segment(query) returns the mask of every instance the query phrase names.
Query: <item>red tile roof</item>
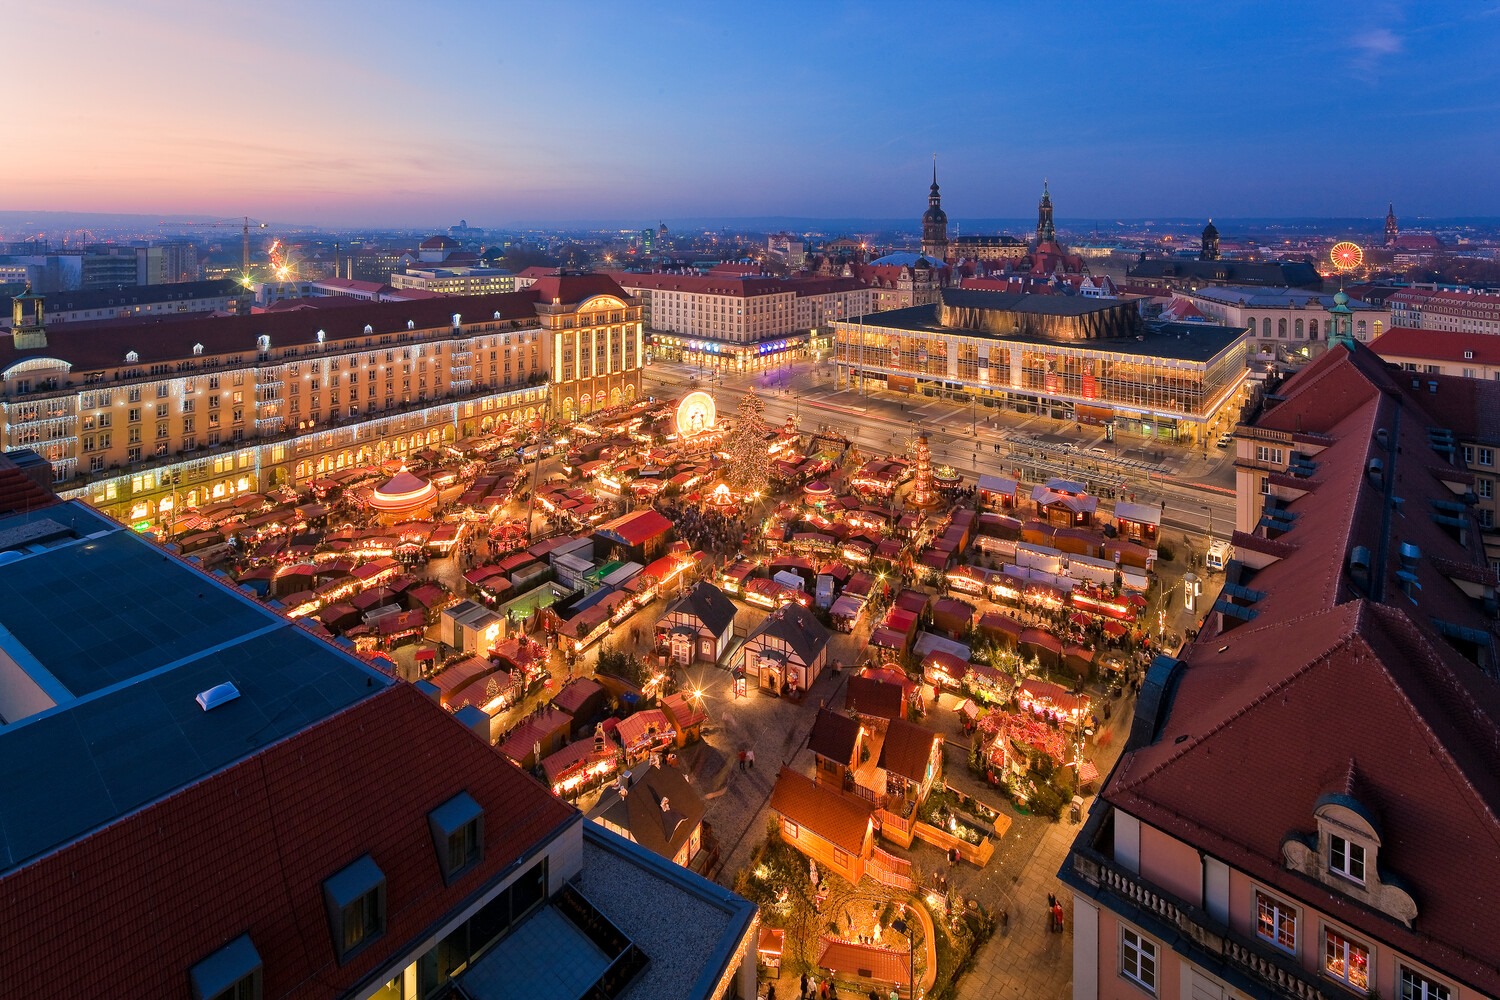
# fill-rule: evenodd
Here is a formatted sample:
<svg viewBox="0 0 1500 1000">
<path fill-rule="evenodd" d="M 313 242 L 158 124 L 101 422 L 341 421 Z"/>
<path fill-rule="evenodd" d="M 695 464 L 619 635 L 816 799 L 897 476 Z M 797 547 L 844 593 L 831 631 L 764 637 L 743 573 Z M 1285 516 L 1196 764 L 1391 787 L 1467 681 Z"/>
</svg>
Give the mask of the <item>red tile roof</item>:
<svg viewBox="0 0 1500 1000">
<path fill-rule="evenodd" d="M 397 684 L 322 722 L 34 862 L 0 881 L 6 904 L 0 916 L 0 960 L 6 971 L 4 993 L 19 996 L 170 996 L 166 983 L 183 982 L 191 966 L 246 931 L 264 962 L 265 996 L 315 998 L 342 996 L 378 967 L 424 939 L 470 895 L 577 815 L 409 685 Z M 368 853 L 387 879 L 387 929 L 380 941 L 339 966 L 328 931 L 322 884 L 328 877 Z M 427 820 L 428 812 L 462 791 L 467 791 L 486 811 L 484 859 L 445 888 Z"/>
<path fill-rule="evenodd" d="M 1397 327 L 1393 327 L 1370 344 L 1370 349 L 1383 358 L 1418 358 L 1436 361 L 1472 362 L 1478 365 L 1500 365 L 1500 337 L 1490 334 Z"/>
<path fill-rule="evenodd" d="M 942 744 L 942 736 L 924 727 L 899 719 L 893 719 L 888 726 L 877 764 L 881 768 L 899 775 L 911 781 L 919 783 L 925 779 L 934 746 Z"/>
<path fill-rule="evenodd" d="M 1428 432 L 1448 425 L 1446 412 L 1473 415 L 1477 381 L 1437 378 L 1438 392 L 1412 388 L 1365 347 L 1335 347 L 1285 383 L 1278 403 L 1245 431 L 1278 430 L 1327 444 L 1306 449 L 1314 467 L 1301 483 L 1307 494 L 1282 503 L 1294 526 L 1261 550 L 1275 557 L 1269 565 L 1237 577 L 1256 616 L 1241 625 L 1211 613 L 1198 640 L 1187 649 L 1169 712 L 1149 743 L 1130 746 L 1103 793 L 1107 801 L 1369 936 L 1490 994 L 1500 993 L 1500 944 L 1485 917 L 1500 905 L 1500 683 L 1462 655 L 1434 623 L 1444 621 L 1487 639 L 1493 664 L 1495 620 L 1451 581 L 1453 563 L 1482 567 L 1483 553 L 1473 534 L 1462 544 L 1433 518 L 1433 502 L 1453 501 Z M 1378 866 L 1411 890 L 1419 910 L 1411 928 L 1287 869 L 1281 847 L 1289 835 L 1315 833 L 1314 810 L 1324 795 L 1345 789 L 1351 771 L 1360 776 L 1356 799 L 1375 815 L 1381 838 Z M 1385 492 L 1365 472 L 1372 457 L 1382 457 L 1404 500 L 1401 511 L 1388 510 Z M 1414 601 L 1402 592 L 1400 547 L 1416 545 Z M 1368 550 L 1368 574 L 1349 568 L 1355 546 Z M 1266 541 L 1237 532 L 1236 544 Z"/>
<path fill-rule="evenodd" d="M 854 855 L 861 855 L 875 809 L 873 803 L 824 788 L 811 779 L 783 766 L 772 792 L 769 808 L 826 841 Z"/>
<path fill-rule="evenodd" d="M 614 536 L 627 545 L 639 545 L 671 530 L 672 522 L 653 508 L 632 513 L 600 525 L 597 532 Z"/>
</svg>

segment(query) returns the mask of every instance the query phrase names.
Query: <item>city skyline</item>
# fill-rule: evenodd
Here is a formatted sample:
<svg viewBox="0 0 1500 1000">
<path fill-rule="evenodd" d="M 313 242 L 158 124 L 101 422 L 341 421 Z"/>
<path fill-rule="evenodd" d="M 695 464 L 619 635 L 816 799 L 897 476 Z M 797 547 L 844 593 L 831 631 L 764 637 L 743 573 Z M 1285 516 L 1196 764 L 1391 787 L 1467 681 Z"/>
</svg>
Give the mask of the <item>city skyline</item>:
<svg viewBox="0 0 1500 1000">
<path fill-rule="evenodd" d="M 451 4 L 416 22 L 393 6 L 266 7 L 250 33 L 223 22 L 219 9 L 160 3 L 141 12 L 97 6 L 18 11 L 16 73 L 48 81 L 39 103 L 17 118 L 6 173 L 7 210 L 241 215 L 319 225 L 415 226 L 462 217 L 479 226 L 555 224 L 591 219 L 716 217 L 899 218 L 919 213 L 934 150 L 946 208 L 954 219 L 1025 218 L 1048 178 L 1062 218 L 1377 216 L 1391 200 L 1405 217 L 1500 215 L 1500 203 L 1485 179 L 1500 169 L 1499 104 L 1482 97 L 1497 73 L 1483 57 L 1500 35 L 1500 8 L 1382 4 L 1346 11 L 1298 10 L 1292 29 L 1249 4 L 1199 8 L 1161 3 L 1134 23 L 1111 7 L 925 7 L 919 24 L 895 4 L 758 8 L 754 19 L 673 7 L 644 14 L 600 6 L 572 18 L 536 9 Z"/>
</svg>

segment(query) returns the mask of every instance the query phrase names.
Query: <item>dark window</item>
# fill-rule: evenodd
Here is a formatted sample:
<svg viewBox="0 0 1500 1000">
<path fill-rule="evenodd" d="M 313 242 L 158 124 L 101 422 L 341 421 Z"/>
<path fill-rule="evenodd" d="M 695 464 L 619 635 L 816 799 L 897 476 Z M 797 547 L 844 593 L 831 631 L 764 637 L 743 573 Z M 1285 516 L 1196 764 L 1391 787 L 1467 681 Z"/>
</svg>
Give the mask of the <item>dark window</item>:
<svg viewBox="0 0 1500 1000">
<path fill-rule="evenodd" d="M 365 855 L 324 882 L 324 894 L 333 942 L 340 962 L 346 961 L 371 941 L 379 937 L 385 929 L 386 905 L 386 881 L 383 873 L 369 855 Z"/>
<path fill-rule="evenodd" d="M 262 1000 L 262 962 L 248 934 L 237 938 L 193 966 L 189 971 L 192 1000 Z"/>
</svg>

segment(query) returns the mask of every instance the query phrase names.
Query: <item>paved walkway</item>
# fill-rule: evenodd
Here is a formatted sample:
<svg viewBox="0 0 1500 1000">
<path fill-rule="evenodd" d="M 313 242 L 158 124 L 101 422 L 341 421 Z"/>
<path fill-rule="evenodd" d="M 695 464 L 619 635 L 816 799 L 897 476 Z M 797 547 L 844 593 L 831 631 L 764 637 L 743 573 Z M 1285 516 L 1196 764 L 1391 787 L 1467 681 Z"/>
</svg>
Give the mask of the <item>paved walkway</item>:
<svg viewBox="0 0 1500 1000">
<path fill-rule="evenodd" d="M 1072 992 L 1072 901 L 1056 874 L 1067 856 L 1079 826 L 1065 821 L 1048 826 L 1012 892 L 1018 908 L 1009 912 L 1009 918 L 979 950 L 972 970 L 959 982 L 959 1000 L 995 1000 L 999 998 L 1024 998 L 1040 1000 L 1066 1000 Z M 1066 926 L 1063 933 L 1050 932 L 1046 898 L 1049 892 L 1063 899 Z"/>
</svg>

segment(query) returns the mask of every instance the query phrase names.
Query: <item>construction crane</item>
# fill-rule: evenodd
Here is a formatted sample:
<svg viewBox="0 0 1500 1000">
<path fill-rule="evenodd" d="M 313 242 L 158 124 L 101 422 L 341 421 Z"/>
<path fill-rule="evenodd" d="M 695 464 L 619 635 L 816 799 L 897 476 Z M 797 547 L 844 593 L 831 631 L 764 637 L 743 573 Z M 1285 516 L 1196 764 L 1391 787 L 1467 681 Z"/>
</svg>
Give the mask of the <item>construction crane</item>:
<svg viewBox="0 0 1500 1000">
<path fill-rule="evenodd" d="M 242 283 L 248 286 L 250 282 L 250 258 L 249 241 L 251 228 L 266 229 L 268 224 L 245 216 L 237 218 L 229 218 L 203 222 L 159 223 L 159 227 L 180 229 L 193 228 L 213 228 L 239 225 L 242 229 Z"/>
</svg>

